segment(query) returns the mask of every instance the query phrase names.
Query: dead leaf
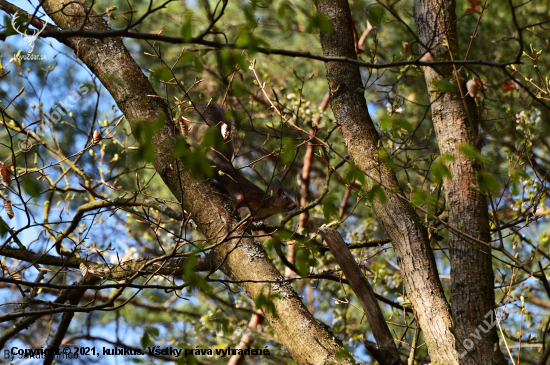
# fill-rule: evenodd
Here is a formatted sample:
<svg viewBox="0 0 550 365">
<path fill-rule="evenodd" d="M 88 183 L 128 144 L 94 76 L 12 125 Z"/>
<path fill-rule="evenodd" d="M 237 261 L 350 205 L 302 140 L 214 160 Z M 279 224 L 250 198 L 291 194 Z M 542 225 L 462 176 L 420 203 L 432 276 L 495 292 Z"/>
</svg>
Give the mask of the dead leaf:
<svg viewBox="0 0 550 365">
<path fill-rule="evenodd" d="M 95 130 L 93 134 L 92 144 L 95 145 L 99 143 L 102 139 L 102 137 L 99 131 L 97 130 Z"/>
<path fill-rule="evenodd" d="M 191 121 L 187 118 L 182 116 L 182 117 L 179 118 L 178 123 L 180 125 L 181 131 L 184 136 L 187 136 L 188 132 L 193 128 L 190 125 Z"/>
<path fill-rule="evenodd" d="M 466 0 L 470 3 L 470 7 L 468 8 L 467 9 L 468 12 L 481 14 L 480 6 L 481 4 L 481 0 Z"/>
<path fill-rule="evenodd" d="M 88 268 L 84 263 L 80 263 L 79 268 L 83 276 L 83 277 L 87 277 L 88 273 Z"/>
<path fill-rule="evenodd" d="M 226 140 L 230 137 L 230 133 L 228 125 L 225 123 L 221 122 L 221 133 L 224 140 Z"/>
<path fill-rule="evenodd" d="M 410 52 L 412 48 L 410 44 L 407 42 L 402 42 L 403 47 L 405 52 L 406 53 Z"/>
<path fill-rule="evenodd" d="M 0 176 L 1 182 L 9 187 L 10 185 L 11 187 L 11 170 L 9 166 L 6 166 L 4 162 L 0 161 Z"/>
<path fill-rule="evenodd" d="M 13 207 L 12 206 L 12 202 L 8 199 L 4 199 L 4 207 L 7 214 L 10 220 L 11 219 L 14 217 Z"/>
<path fill-rule="evenodd" d="M 477 86 L 483 90 L 483 91 L 487 91 L 487 88 L 485 84 L 480 78 L 476 78 L 475 81 Z"/>
<path fill-rule="evenodd" d="M 420 59 L 419 61 L 424 62 L 432 62 L 435 60 L 430 52 L 426 52 Z"/>
<path fill-rule="evenodd" d="M 516 90 L 515 83 L 512 81 L 508 80 L 504 82 L 502 86 L 502 91 L 504 94 L 512 91 Z"/>
<path fill-rule="evenodd" d="M 476 99 L 480 99 L 478 91 L 478 86 L 475 80 L 469 80 L 466 84 L 467 89 L 470 96 Z"/>
</svg>

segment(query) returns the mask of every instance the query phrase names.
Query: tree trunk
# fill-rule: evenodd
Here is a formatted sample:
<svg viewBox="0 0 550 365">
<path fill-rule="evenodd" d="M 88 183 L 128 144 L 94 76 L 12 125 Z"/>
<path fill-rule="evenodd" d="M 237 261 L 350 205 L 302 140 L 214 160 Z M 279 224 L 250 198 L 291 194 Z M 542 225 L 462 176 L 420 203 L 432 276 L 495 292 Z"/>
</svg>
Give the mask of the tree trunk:
<svg viewBox="0 0 550 365">
<path fill-rule="evenodd" d="M 495 308 L 494 279 L 491 256 L 488 209 L 486 197 L 473 186 L 479 186 L 478 174 L 481 168 L 479 164 L 460 153 L 459 148 L 464 144 L 474 145 L 477 135 L 477 109 L 473 97 L 463 95 L 468 91 L 463 85 L 466 80 L 460 79 L 461 91 L 458 87 L 455 92 L 441 94 L 434 85 L 436 81 L 444 79 L 457 85 L 453 66 L 437 67 L 437 72 L 432 68 L 424 67 L 426 80 L 431 100 L 432 118 L 440 153 L 454 156 L 454 161 L 447 164 L 452 174 L 452 179 L 444 179 L 445 198 L 449 212 L 448 225 L 458 230 L 489 244 L 481 245 L 449 231 L 449 238 L 451 269 L 451 306 L 455 333 L 457 337 L 457 346 L 461 359 L 460 364 L 491 364 L 494 358 L 495 363 L 507 364 L 499 348 L 497 330 L 494 325 L 486 335 L 479 327 L 488 330 L 484 321 L 490 322 Z M 430 49 L 435 60 L 450 60 L 449 46 L 455 60 L 459 59 L 455 7 L 455 2 L 451 0 L 416 0 L 414 15 L 420 42 L 427 48 L 420 46 L 421 54 Z M 479 333 L 483 334 L 481 341 L 471 337 Z"/>
<path fill-rule="evenodd" d="M 415 310 L 425 337 L 432 364 L 450 365 L 459 363 L 453 334 L 449 329 L 452 325 L 450 309 L 443 292 L 433 254 L 429 245 L 427 232 L 416 213 L 405 199 L 395 175 L 383 162 L 378 153 L 384 148 L 378 147 L 379 137 L 368 112 L 359 67 L 348 63 L 328 62 L 325 65 L 331 94 L 330 101 L 332 109 L 350 155 L 355 163 L 371 180 L 371 184 L 380 183 L 386 191 L 388 202 L 384 205 L 376 198 L 372 203 L 374 212 L 393 245 L 401 271 L 407 295 Z M 347 0 L 316 1 L 317 11 L 331 20 L 334 30 L 331 35 L 321 32 L 321 44 L 325 56 L 356 58 L 350 9 Z M 396 189 L 391 194 L 388 189 Z"/>
<path fill-rule="evenodd" d="M 133 128 L 139 120 L 154 122 L 159 116 L 165 120 L 165 126 L 152 138 L 156 153 L 153 166 L 174 195 L 197 224 L 200 231 L 212 243 L 220 243 L 226 235 L 230 233 L 237 222 L 224 207 L 222 198 L 211 193 L 212 189 L 206 181 L 194 181 L 187 172 L 175 173 L 182 170 L 181 163 L 172 156 L 178 132 L 162 99 L 153 97 L 156 93 L 144 74 L 124 46 L 120 38 L 77 38 L 77 47 L 73 48 L 76 54 L 99 79 L 110 93 Z M 331 362 L 337 364 L 349 364 L 347 359 L 336 359 L 335 353 L 341 348 L 310 314 L 290 285 L 271 262 L 262 246 L 247 236 L 241 228 L 230 235 L 243 238 L 225 242 L 214 249 L 220 270 L 232 280 L 243 281 L 240 286 L 253 301 L 261 294 L 278 293 L 282 298 L 273 300 L 278 316 L 274 316 L 269 310 L 264 313 L 283 344 L 298 364 L 323 364 Z M 64 0 L 46 0 L 41 5 L 58 26 L 64 30 L 76 30 L 85 21 L 84 31 L 110 31 L 106 22 L 93 11 L 89 12 L 89 19 L 85 20 L 83 7 L 79 4 L 64 5 Z"/>
</svg>

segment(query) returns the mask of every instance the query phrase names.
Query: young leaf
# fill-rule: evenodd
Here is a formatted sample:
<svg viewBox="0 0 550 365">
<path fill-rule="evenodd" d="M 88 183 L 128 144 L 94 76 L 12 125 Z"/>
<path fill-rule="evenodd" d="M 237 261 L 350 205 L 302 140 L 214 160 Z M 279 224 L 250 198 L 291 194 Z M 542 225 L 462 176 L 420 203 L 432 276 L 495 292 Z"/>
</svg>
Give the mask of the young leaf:
<svg viewBox="0 0 550 365">
<path fill-rule="evenodd" d="M 367 13 L 367 18 L 372 25 L 374 26 L 378 26 L 381 22 L 384 15 L 384 11 L 382 7 L 380 6 L 372 6 L 368 8 Z"/>
<path fill-rule="evenodd" d="M 31 176 L 27 176 L 27 177 L 23 182 L 23 188 L 27 193 L 28 194 L 33 197 L 37 197 L 40 196 L 41 191 L 41 187 L 39 183 Z"/>
<path fill-rule="evenodd" d="M 480 152 L 478 152 L 474 146 L 466 143 L 460 146 L 459 151 L 465 156 L 469 158 L 484 164 L 490 164 L 490 160 L 487 158 L 482 156 Z"/>
<path fill-rule="evenodd" d="M 411 124 L 403 117 L 399 115 L 395 114 L 394 115 L 390 117 L 390 116 L 385 117 L 380 120 L 380 127 L 383 131 L 387 131 L 387 130 L 390 126 L 394 126 L 394 128 L 397 128 L 407 130 L 411 130 L 413 129 Z"/>
<path fill-rule="evenodd" d="M 377 198 L 381 204 L 385 204 L 389 201 L 388 200 L 387 196 L 383 188 L 379 185 L 374 185 L 366 195 L 367 200 L 372 203 L 373 202 L 375 198 Z"/>
<path fill-rule="evenodd" d="M 329 222 L 333 220 L 338 218 L 338 207 L 335 205 L 338 200 L 337 196 L 330 194 L 328 194 L 324 199 L 322 209 L 324 220 L 325 222 Z"/>
<path fill-rule="evenodd" d="M 184 16 L 184 20 L 183 22 L 181 34 L 184 39 L 185 42 L 190 42 L 190 41 L 192 37 L 193 26 L 192 19 L 193 13 L 189 11 L 187 11 Z"/>
<path fill-rule="evenodd" d="M 318 29 L 324 33 L 329 35 L 333 33 L 333 26 L 331 21 L 327 17 L 322 14 L 315 14 L 308 23 L 306 27 L 306 32 L 312 33 Z"/>
<path fill-rule="evenodd" d="M 4 238 L 3 237 L 9 232 L 7 223 L 0 217 L 0 237 Z"/>
<path fill-rule="evenodd" d="M 290 164 L 294 158 L 296 150 L 294 147 L 293 140 L 287 137 L 283 139 L 283 150 L 281 156 L 282 163 L 286 165 Z"/>
<path fill-rule="evenodd" d="M 454 157 L 450 155 L 443 155 L 438 158 L 433 164 L 430 172 L 433 180 L 438 184 L 442 184 L 443 178 L 452 179 L 452 175 L 449 169 L 444 163 L 454 161 Z"/>
<path fill-rule="evenodd" d="M 500 185 L 497 179 L 494 175 L 489 172 L 485 170 L 481 170 L 479 174 L 479 186 L 480 190 L 484 193 L 488 193 L 489 192 L 493 195 L 498 195 L 500 192 Z"/>
<path fill-rule="evenodd" d="M 452 92 L 456 89 L 454 84 L 453 84 L 449 81 L 445 79 L 440 79 L 442 80 L 434 81 L 433 85 L 437 91 L 448 93 Z"/>
</svg>

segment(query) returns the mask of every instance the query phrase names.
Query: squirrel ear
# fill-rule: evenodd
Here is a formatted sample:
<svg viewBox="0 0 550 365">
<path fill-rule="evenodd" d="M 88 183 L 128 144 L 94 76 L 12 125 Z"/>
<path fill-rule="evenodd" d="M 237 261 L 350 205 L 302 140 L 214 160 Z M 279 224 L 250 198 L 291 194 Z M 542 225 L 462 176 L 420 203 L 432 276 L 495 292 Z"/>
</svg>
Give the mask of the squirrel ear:
<svg viewBox="0 0 550 365">
<path fill-rule="evenodd" d="M 277 189 L 277 196 L 282 196 L 284 193 L 284 191 L 282 187 L 281 187 Z"/>
</svg>

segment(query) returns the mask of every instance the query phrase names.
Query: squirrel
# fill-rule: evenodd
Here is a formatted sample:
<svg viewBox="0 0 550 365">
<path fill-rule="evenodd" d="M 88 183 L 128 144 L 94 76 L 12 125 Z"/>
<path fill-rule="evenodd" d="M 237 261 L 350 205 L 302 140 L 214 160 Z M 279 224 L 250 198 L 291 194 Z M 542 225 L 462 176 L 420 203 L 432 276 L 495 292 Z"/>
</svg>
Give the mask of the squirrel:
<svg viewBox="0 0 550 365">
<path fill-rule="evenodd" d="M 234 156 L 234 150 L 230 123 L 225 122 L 223 109 L 216 104 L 212 103 L 198 108 L 200 113 L 209 127 L 217 126 L 225 141 L 224 145 L 218 150 L 212 149 L 209 159 L 213 164 L 215 185 L 221 190 L 227 192 L 236 203 L 234 208 L 236 212 L 241 208 L 245 207 L 249 208 L 250 213 L 254 216 L 253 221 L 256 222 L 264 220 L 270 216 L 291 211 L 297 207 L 297 204 L 286 194 L 281 185 L 277 190 L 275 194 L 269 194 L 242 175 L 233 165 Z"/>
</svg>

